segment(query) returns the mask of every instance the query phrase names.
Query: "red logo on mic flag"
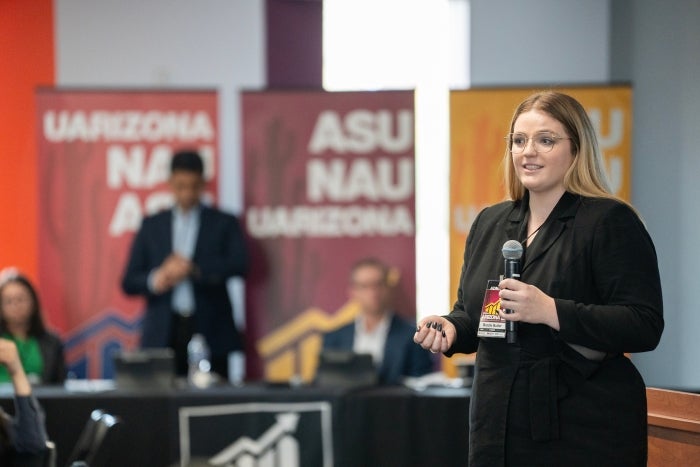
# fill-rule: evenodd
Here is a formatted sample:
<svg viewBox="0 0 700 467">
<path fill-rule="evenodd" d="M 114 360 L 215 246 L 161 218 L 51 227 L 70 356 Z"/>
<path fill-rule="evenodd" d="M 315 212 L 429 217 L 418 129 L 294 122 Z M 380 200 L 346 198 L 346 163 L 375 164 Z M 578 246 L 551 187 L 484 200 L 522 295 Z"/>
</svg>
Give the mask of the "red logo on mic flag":
<svg viewBox="0 0 700 467">
<path fill-rule="evenodd" d="M 499 294 L 500 290 L 497 288 L 495 289 L 491 288 L 486 290 L 484 300 L 482 311 L 487 314 L 492 315 L 498 316 L 498 312 L 501 308 L 500 303 L 500 298 Z"/>
<path fill-rule="evenodd" d="M 506 322 L 498 313 L 501 308 L 501 303 L 499 294 L 500 290 L 498 286 L 499 281 L 495 280 L 488 280 L 485 292 L 483 304 L 477 335 L 478 337 L 505 338 Z"/>
</svg>

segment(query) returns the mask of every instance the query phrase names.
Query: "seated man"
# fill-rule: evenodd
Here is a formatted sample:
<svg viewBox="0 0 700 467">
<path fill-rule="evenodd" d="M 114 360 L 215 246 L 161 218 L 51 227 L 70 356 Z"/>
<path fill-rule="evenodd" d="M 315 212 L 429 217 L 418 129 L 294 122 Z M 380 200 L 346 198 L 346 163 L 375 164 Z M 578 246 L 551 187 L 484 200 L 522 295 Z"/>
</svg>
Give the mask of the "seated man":
<svg viewBox="0 0 700 467">
<path fill-rule="evenodd" d="M 11 465 L 10 461 L 15 455 L 42 454 L 47 448 L 46 443 L 47 439 L 44 422 L 44 416 L 37 400 L 33 397 L 31 386 L 22 366 L 15 343 L 9 339 L 0 338 L 0 362 L 8 371 L 14 388 L 15 398 L 15 415 L 13 419 L 0 408 L 0 465 Z"/>
<path fill-rule="evenodd" d="M 368 258 L 359 261 L 353 267 L 350 274 L 349 297 L 359 305 L 360 311 L 354 322 L 326 334 L 323 340 L 323 350 L 351 350 L 357 353 L 371 354 L 378 370 L 380 384 L 400 384 L 402 378 L 408 376 L 419 376 L 431 372 L 433 368 L 431 356 L 412 342 L 416 325 L 394 314 L 389 307 L 390 289 L 388 282 L 388 267 L 377 259 Z"/>
</svg>

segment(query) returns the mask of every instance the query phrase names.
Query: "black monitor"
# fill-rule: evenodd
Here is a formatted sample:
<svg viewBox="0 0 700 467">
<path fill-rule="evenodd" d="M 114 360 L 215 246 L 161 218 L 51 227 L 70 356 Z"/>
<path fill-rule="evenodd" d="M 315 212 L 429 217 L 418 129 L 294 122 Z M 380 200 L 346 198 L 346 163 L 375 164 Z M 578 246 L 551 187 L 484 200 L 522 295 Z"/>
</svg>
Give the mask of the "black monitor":
<svg viewBox="0 0 700 467">
<path fill-rule="evenodd" d="M 172 349 L 166 348 L 144 349 L 128 351 L 119 351 L 114 354 L 115 384 L 118 389 L 170 389 L 174 387 L 175 381 L 174 353 Z"/>
<path fill-rule="evenodd" d="M 319 362 L 316 374 L 315 384 L 324 387 L 339 387 L 350 388 L 364 386 L 373 386 L 378 384 L 378 374 L 371 355 L 367 354 L 359 354 L 351 351 L 339 350 L 323 350 L 319 356 Z"/>
</svg>

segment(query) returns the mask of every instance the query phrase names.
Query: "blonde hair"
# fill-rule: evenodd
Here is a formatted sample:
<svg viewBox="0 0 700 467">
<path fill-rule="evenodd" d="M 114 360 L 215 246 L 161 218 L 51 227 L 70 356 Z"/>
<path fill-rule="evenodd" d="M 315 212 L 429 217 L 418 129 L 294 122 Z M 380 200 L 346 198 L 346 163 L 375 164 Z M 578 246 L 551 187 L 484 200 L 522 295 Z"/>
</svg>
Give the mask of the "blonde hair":
<svg viewBox="0 0 700 467">
<path fill-rule="evenodd" d="M 515 122 L 520 115 L 531 110 L 536 110 L 547 114 L 562 124 L 571 142 L 574 161 L 564 176 L 564 187 L 569 192 L 585 196 L 612 199 L 629 204 L 612 193 L 603 166 L 602 158 L 594 128 L 583 106 L 576 100 L 570 96 L 556 91 L 543 91 L 531 95 L 522 102 L 515 110 L 510 125 L 510 133 L 513 132 Z M 505 152 L 503 162 L 504 166 L 505 186 L 511 200 L 521 200 L 525 193 L 525 188 L 516 175 L 511 156 L 510 147 Z"/>
</svg>

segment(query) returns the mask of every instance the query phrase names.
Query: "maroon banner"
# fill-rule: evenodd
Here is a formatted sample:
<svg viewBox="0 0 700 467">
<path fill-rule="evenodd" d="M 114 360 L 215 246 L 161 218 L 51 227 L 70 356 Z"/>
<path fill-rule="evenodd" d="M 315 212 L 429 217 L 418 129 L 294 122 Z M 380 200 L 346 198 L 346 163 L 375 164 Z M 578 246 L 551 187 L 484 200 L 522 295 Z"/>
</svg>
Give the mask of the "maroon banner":
<svg viewBox="0 0 700 467">
<path fill-rule="evenodd" d="M 112 376 L 111 352 L 119 348 L 133 348 L 138 341 L 143 300 L 126 297 L 120 289 L 121 277 L 134 233 L 139 227 L 143 217 L 171 205 L 172 197 L 166 185 L 172 151 L 183 147 L 199 149 L 205 161 L 208 197 L 213 201 L 216 190 L 216 162 L 218 155 L 217 96 L 214 91 L 174 92 L 140 91 L 68 91 L 45 89 L 37 91 L 39 198 L 39 290 L 49 326 L 58 331 L 65 341 L 67 362 L 71 371 L 78 377 L 102 378 Z"/>
<path fill-rule="evenodd" d="M 412 91 L 394 92 L 252 92 L 243 94 L 245 209 L 245 224 L 252 241 L 253 269 L 246 283 L 246 321 L 248 368 L 249 378 L 263 375 L 268 380 L 308 379 L 313 376 L 322 333 L 349 322 L 357 311 L 346 299 L 350 266 L 363 257 L 374 256 L 386 262 L 394 272 L 394 302 L 397 313 L 415 320 L 414 96 Z"/>
</svg>

